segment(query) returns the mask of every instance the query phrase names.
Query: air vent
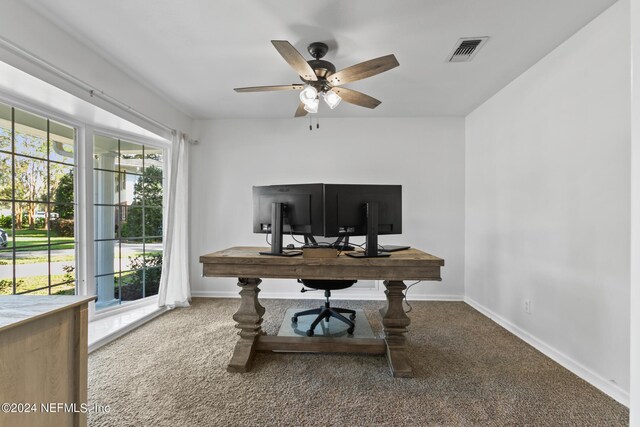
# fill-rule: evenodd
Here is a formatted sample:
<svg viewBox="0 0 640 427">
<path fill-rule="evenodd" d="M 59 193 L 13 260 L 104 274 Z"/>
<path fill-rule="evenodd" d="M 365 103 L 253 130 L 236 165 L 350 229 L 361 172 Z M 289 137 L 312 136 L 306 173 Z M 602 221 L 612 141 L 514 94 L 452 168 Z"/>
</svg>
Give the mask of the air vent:
<svg viewBox="0 0 640 427">
<path fill-rule="evenodd" d="M 475 37 L 473 38 L 463 38 L 459 39 L 448 57 L 448 62 L 468 62 L 472 60 L 480 48 L 485 44 L 489 37 Z"/>
</svg>

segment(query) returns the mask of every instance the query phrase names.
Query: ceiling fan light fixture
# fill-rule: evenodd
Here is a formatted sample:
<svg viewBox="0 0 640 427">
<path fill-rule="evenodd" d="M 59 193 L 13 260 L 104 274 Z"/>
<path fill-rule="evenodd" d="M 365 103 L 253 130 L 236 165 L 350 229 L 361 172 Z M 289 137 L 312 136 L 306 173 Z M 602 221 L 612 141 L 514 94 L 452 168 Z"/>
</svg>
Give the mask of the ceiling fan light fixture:
<svg viewBox="0 0 640 427">
<path fill-rule="evenodd" d="M 328 106 L 332 109 L 336 108 L 338 106 L 342 99 L 338 94 L 333 91 L 327 91 L 322 94 L 324 95 L 323 96 L 324 100 Z"/>
<path fill-rule="evenodd" d="M 320 99 L 316 98 L 311 101 L 307 103 L 303 101 L 305 110 L 310 113 L 317 113 L 319 104 L 319 100 Z"/>
<path fill-rule="evenodd" d="M 314 103 L 316 104 L 316 111 L 317 109 L 317 102 L 318 92 L 313 86 L 307 85 L 300 93 L 299 97 L 301 102 L 305 104 L 305 106 L 309 106 Z"/>
</svg>

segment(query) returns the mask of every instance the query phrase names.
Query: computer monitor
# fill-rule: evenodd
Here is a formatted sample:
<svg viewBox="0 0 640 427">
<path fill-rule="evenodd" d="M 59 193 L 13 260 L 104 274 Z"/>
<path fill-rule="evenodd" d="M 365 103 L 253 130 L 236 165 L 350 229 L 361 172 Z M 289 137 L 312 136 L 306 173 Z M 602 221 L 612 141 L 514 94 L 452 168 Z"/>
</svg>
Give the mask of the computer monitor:
<svg viewBox="0 0 640 427">
<path fill-rule="evenodd" d="M 253 193 L 253 232 L 271 234 L 271 251 L 260 253 L 265 255 L 286 256 L 301 255 L 300 251 L 283 251 L 283 234 L 303 235 L 306 239 L 310 236 L 322 236 L 324 232 L 324 184 L 294 184 L 287 185 L 253 186 Z"/>
<path fill-rule="evenodd" d="M 253 225 L 253 232 L 271 234 L 271 251 L 260 253 L 266 255 L 287 256 L 300 255 L 300 251 L 283 251 L 283 234 L 304 235 L 306 243 L 316 244 L 313 236 L 338 237 L 333 246 L 339 247 L 343 240 L 347 243 L 350 236 L 366 236 L 366 247 L 364 253 L 346 253 L 350 256 L 364 257 L 388 256 L 388 251 L 406 249 L 408 246 L 386 247 L 378 247 L 378 234 L 402 234 L 402 185 L 294 184 L 287 185 L 253 186 L 253 202 L 254 206 Z"/>
<path fill-rule="evenodd" d="M 378 245 L 378 234 L 402 234 L 402 185 L 360 185 L 324 184 L 324 236 L 342 238 L 352 236 L 366 236 L 366 248 L 364 253 L 347 253 L 347 255 L 357 257 L 367 257 L 388 256 L 388 251 L 380 252 Z M 402 249 L 408 247 L 397 247 L 393 249 Z"/>
</svg>

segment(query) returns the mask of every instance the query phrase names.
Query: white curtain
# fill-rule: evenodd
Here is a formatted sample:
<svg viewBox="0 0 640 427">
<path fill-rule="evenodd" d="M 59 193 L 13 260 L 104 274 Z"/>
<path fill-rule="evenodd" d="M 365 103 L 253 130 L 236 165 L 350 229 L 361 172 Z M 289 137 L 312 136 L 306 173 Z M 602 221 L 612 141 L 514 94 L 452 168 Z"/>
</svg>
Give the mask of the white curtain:
<svg viewBox="0 0 640 427">
<path fill-rule="evenodd" d="M 164 238 L 164 246 L 162 270 L 158 298 L 158 306 L 172 308 L 178 306 L 188 306 L 191 299 L 189 276 L 188 215 L 188 164 L 189 158 L 187 136 L 177 131 L 173 138 L 171 149 L 166 194 Z"/>
</svg>

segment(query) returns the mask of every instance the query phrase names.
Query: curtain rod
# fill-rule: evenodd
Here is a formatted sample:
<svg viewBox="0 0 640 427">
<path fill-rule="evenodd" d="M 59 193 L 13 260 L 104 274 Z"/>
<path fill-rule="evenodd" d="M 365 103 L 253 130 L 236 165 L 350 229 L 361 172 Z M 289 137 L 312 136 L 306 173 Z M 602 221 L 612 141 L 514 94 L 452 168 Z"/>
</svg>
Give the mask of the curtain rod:
<svg viewBox="0 0 640 427">
<path fill-rule="evenodd" d="M 30 52 L 1 36 L 0 37 L 0 45 L 6 49 L 16 54 L 20 57 L 70 83 L 82 90 L 87 92 L 90 97 L 96 97 L 110 104 L 115 107 L 128 112 L 152 125 L 169 132 L 174 136 L 177 131 L 136 110 L 132 107 L 107 94 L 103 91 L 80 79 L 54 65 Z"/>
</svg>

